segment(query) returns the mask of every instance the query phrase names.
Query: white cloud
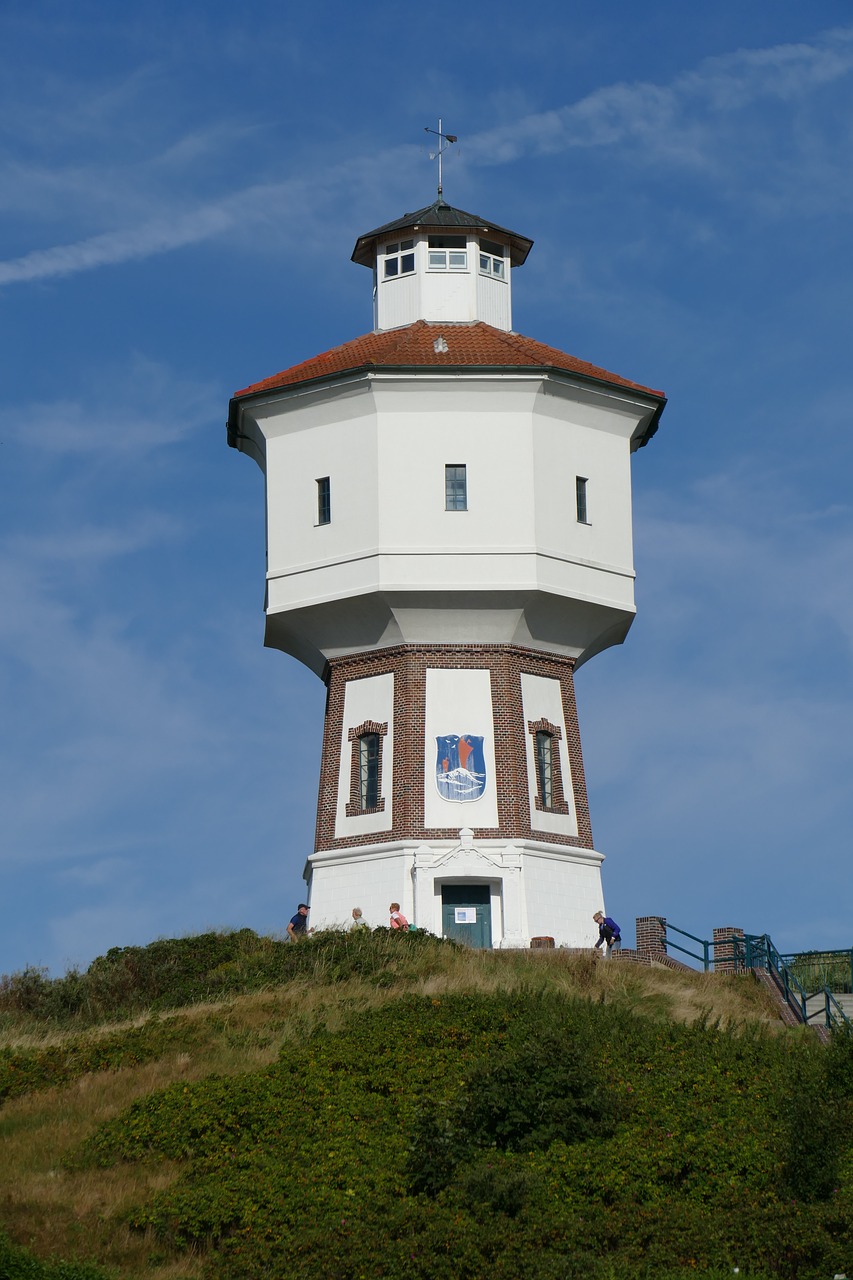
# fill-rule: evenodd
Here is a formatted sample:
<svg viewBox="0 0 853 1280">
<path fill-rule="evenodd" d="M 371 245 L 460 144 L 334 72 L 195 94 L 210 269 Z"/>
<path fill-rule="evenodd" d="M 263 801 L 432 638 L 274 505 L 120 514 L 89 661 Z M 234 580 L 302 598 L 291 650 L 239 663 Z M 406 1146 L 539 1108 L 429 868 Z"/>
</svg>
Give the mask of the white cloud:
<svg viewBox="0 0 853 1280">
<path fill-rule="evenodd" d="M 120 367 L 102 367 L 75 396 L 54 401 L 25 403 L 11 406 L 0 412 L 0 433 L 25 438 L 30 449 L 55 455 L 97 455 L 112 459 L 119 455 L 134 456 L 182 440 L 201 426 L 222 419 L 222 389 L 177 374 L 166 365 L 137 353 Z"/>
<path fill-rule="evenodd" d="M 162 469 L 145 456 L 160 441 L 184 443 L 183 462 L 192 455 L 184 437 L 202 422 L 210 422 L 211 388 L 176 375 L 165 365 L 137 356 L 128 365 L 99 370 L 90 393 L 61 403 L 17 406 L 5 422 L 41 448 L 16 454 L 19 482 L 28 500 L 9 518 L 0 549 L 0 857 L 9 875 L 27 869 L 49 879 L 55 865 L 69 870 L 68 892 L 115 891 L 126 859 L 157 867 L 181 854 L 184 875 L 238 819 L 224 780 L 249 792 L 256 786 L 270 792 L 282 745 L 282 715 L 276 690 L 268 689 L 270 655 L 233 639 L 237 628 L 227 589 L 229 567 L 227 536 L 212 497 L 164 485 Z M 260 707 L 253 730 L 239 729 L 242 750 L 258 752 L 258 760 L 229 759 L 231 744 L 248 699 Z M 303 793 L 302 763 L 296 762 L 293 779 L 275 778 L 276 794 Z M 149 902 L 144 919 L 156 930 L 157 908 Z M 133 414 L 112 414 L 111 405 L 134 404 Z M 313 740 L 322 722 L 322 709 L 305 736 Z M 299 722 L 300 692 L 287 715 Z M 239 821 L 251 842 L 253 822 Z M 177 561 L 181 563 L 182 585 L 175 584 Z M 196 539 L 200 523 L 205 533 L 204 547 Z"/>
<path fill-rule="evenodd" d="M 72 243 L 34 251 L 16 259 L 0 263 L 0 285 L 61 277 L 100 267 L 144 258 L 208 239 L 221 234 L 233 225 L 233 216 L 221 205 L 206 205 L 178 218 L 161 219 L 124 230 L 104 233 Z"/>
<path fill-rule="evenodd" d="M 628 146 L 634 166 L 651 163 L 688 168 L 713 182 L 719 195 L 728 186 L 753 188 L 751 199 L 778 215 L 778 184 L 804 204 L 830 198 L 845 202 L 851 198 L 847 147 L 820 147 L 820 124 L 801 122 L 797 131 L 784 119 L 745 126 L 745 112 L 764 103 L 803 104 L 811 95 L 848 77 L 853 69 L 853 27 L 820 34 L 812 41 L 760 50 L 743 50 L 708 60 L 665 85 L 643 82 L 611 84 L 561 108 L 533 114 L 464 140 L 466 162 L 493 165 L 510 163 L 522 155 L 551 156 L 576 147 L 606 149 Z M 228 234 L 245 243 L 259 225 L 283 226 L 291 237 L 295 225 L 308 232 L 322 213 L 382 184 L 397 187 L 410 165 L 421 160 L 418 147 L 399 147 L 344 161 L 317 161 L 297 179 L 274 183 L 253 183 L 233 193 L 193 204 L 187 182 L 162 185 L 158 170 L 179 172 L 186 159 L 222 156 L 235 141 L 234 130 L 217 126 L 185 135 L 121 173 L 79 167 L 64 174 L 15 167 L 15 182 L 5 184 L 7 190 L 22 190 L 31 204 L 47 197 L 55 206 L 65 184 L 77 197 L 86 187 L 112 201 L 115 190 L 128 190 L 123 217 L 142 215 L 133 225 L 97 233 L 0 262 L 0 286 L 53 279 L 162 254 Z M 785 146 L 767 147 L 763 128 L 791 133 Z M 756 168 L 767 170 L 765 187 L 756 181 Z M 162 213 L 149 217 L 154 195 Z"/>
<path fill-rule="evenodd" d="M 853 27 L 821 34 L 811 43 L 779 46 L 763 50 L 743 50 L 708 60 L 664 86 L 648 82 L 624 82 L 602 87 L 579 101 L 556 110 L 531 114 L 517 122 L 466 140 L 466 148 L 479 163 L 505 164 L 526 153 L 549 155 L 575 147 L 604 147 L 624 142 L 641 143 L 643 153 L 662 151 L 697 163 L 698 115 L 704 122 L 701 137 L 708 131 L 710 116 L 739 112 L 761 100 L 794 101 L 806 97 L 811 91 L 849 75 L 853 68 Z"/>
<path fill-rule="evenodd" d="M 68 884 L 82 886 L 87 889 L 98 889 L 109 888 L 119 882 L 137 878 L 137 869 L 129 857 L 112 857 L 93 859 L 90 863 L 63 868 L 58 872 L 58 879 Z"/>
</svg>

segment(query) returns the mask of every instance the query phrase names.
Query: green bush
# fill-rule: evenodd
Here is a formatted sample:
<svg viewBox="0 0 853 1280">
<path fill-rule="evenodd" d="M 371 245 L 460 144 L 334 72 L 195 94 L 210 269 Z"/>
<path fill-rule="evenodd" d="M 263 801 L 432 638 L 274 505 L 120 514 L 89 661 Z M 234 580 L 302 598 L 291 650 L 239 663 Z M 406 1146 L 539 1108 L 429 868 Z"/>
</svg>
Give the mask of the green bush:
<svg viewBox="0 0 853 1280">
<path fill-rule="evenodd" d="M 501 1214 L 515 1219 L 528 1202 L 537 1182 L 535 1175 L 515 1161 L 505 1161 L 500 1153 L 493 1152 L 488 1155 L 483 1155 L 466 1166 L 458 1180 L 459 1194 L 464 1205 L 472 1214 L 479 1215 L 484 1208 L 495 1214 Z"/>
<path fill-rule="evenodd" d="M 0 1049 L 0 1103 L 9 1098 L 51 1087 L 65 1085 L 89 1072 L 112 1071 L 154 1060 L 168 1053 L 185 1052 L 201 1035 L 200 1029 L 179 1020 L 161 1021 L 156 1019 L 139 1028 L 133 1028 L 104 1037 L 82 1036 L 58 1046 L 29 1050 Z"/>
<path fill-rule="evenodd" d="M 48 1262 L 43 1262 L 37 1259 L 28 1251 L 12 1244 L 4 1233 L 0 1230 L 0 1277 L 4 1280 L 107 1280 L 107 1273 L 97 1266 L 87 1263 L 56 1260 Z"/>
<path fill-rule="evenodd" d="M 784 1182 L 793 1197 L 803 1201 L 827 1201 L 838 1187 L 840 1162 L 844 1146 L 849 1146 L 851 1137 L 849 1119 L 845 1122 L 847 1108 L 839 1104 L 838 1084 L 842 1083 L 835 1069 L 836 1063 L 828 1054 L 804 1058 L 796 1063 L 791 1075 L 785 1109 L 786 1127 L 783 1176 Z M 843 1081 L 844 1091 L 850 1091 L 849 1077 Z"/>
<path fill-rule="evenodd" d="M 707 1027 L 650 1022 L 624 1010 L 548 996 L 410 997 L 353 1017 L 339 1032 L 316 1031 L 285 1047 L 274 1066 L 233 1079 L 175 1085 L 139 1101 L 98 1130 L 79 1155 L 80 1164 L 166 1159 L 183 1162 L 179 1179 L 132 1212 L 129 1223 L 158 1237 L 162 1248 L 205 1250 L 210 1280 L 252 1280 L 269 1275 L 467 1280 L 572 1277 L 732 1275 L 823 1280 L 846 1267 L 853 1245 L 853 1168 L 847 1050 L 792 1037 L 738 1036 Z M 798 1092 L 812 1105 L 823 1097 L 836 1116 L 840 1135 L 835 1188 L 822 1200 L 807 1179 L 796 1191 L 789 1175 L 797 1125 L 790 1101 Z"/>
<path fill-rule="evenodd" d="M 434 1195 L 449 1183 L 458 1165 L 485 1149 L 523 1152 L 548 1148 L 555 1140 L 568 1144 L 611 1135 L 618 1111 L 615 1094 L 604 1085 L 595 1061 L 596 1045 L 578 1008 L 572 1026 L 546 1022 L 532 1037 L 527 1017 L 511 1024 L 504 1042 L 489 1059 L 475 1065 L 451 1106 L 426 1107 L 417 1119 L 407 1165 L 407 1179 L 411 1191 Z"/>
<path fill-rule="evenodd" d="M 58 1026 L 90 1026 L 104 1020 L 131 1017 L 143 1011 L 177 1009 L 190 1004 L 278 986 L 297 978 L 334 982 L 357 976 L 387 986 L 405 976 L 416 976 L 440 951 L 455 950 L 457 945 L 420 930 L 399 939 L 386 929 L 320 932 L 294 944 L 241 929 L 156 941 L 144 947 L 114 948 L 92 962 L 84 973 L 74 970 L 52 981 L 42 969 L 29 969 L 0 979 L 0 1014 Z"/>
</svg>

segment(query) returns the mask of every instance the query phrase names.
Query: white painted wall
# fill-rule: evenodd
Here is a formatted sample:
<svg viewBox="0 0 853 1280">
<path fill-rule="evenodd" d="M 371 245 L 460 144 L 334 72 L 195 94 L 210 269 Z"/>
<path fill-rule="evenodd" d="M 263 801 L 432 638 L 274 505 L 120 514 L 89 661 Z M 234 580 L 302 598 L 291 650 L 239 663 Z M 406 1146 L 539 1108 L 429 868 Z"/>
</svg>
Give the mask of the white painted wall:
<svg viewBox="0 0 853 1280">
<path fill-rule="evenodd" d="M 557 945 L 576 946 L 593 946 L 598 939 L 598 929 L 591 916 L 604 907 L 599 867 L 591 862 L 573 862 L 544 849 L 540 851 L 527 847 L 524 856 L 524 872 L 527 910 L 527 930 L 530 936 L 553 936 Z"/>
<path fill-rule="evenodd" d="M 426 675 L 425 722 L 424 825 L 427 829 L 455 827 L 498 828 L 498 814 L 494 746 L 494 728 L 490 673 L 488 669 L 427 669 Z M 484 794 L 476 801 L 458 802 L 445 799 L 438 792 L 435 781 L 436 737 L 446 734 L 482 734 L 487 776 Z"/>
<path fill-rule="evenodd" d="M 525 733 L 528 791 L 532 830 L 572 836 L 577 836 L 577 816 L 575 807 L 565 719 L 559 680 L 522 672 L 521 682 L 524 723 L 546 719 L 561 730 L 562 737 L 557 743 L 565 802 L 570 806 L 566 815 L 536 809 L 537 783 L 534 736 L 529 733 Z"/>
<path fill-rule="evenodd" d="M 341 853 L 312 855 L 309 862 L 312 867 L 309 904 L 309 925 L 315 928 L 349 927 L 353 907 L 361 906 L 364 922 L 372 928 L 389 925 L 389 905 L 393 901 L 400 902 L 403 913 L 409 921 L 414 922 L 414 906 L 411 870 L 414 855 L 411 847 L 396 845 L 368 846 Z"/>
<path fill-rule="evenodd" d="M 601 416 L 551 397 L 538 397 L 539 379 L 491 378 L 477 381 L 372 377 L 368 393 L 338 405 L 287 402 L 287 411 L 268 415 L 267 474 L 270 576 L 294 574 L 367 555 L 464 553 L 494 556 L 542 553 L 612 575 L 632 577 L 631 504 L 628 436 L 634 419 L 624 422 L 621 436 L 599 429 Z M 444 466 L 459 462 L 468 466 L 468 512 L 444 511 Z M 325 474 L 331 478 L 332 523 L 318 528 L 316 514 L 316 480 Z M 574 483 L 577 474 L 589 477 L 590 526 L 577 526 Z M 446 560 L 441 571 L 452 586 L 453 564 Z M 597 594 L 607 596 L 614 588 L 605 581 Z"/>
<path fill-rule="evenodd" d="M 380 536 L 383 547 L 425 554 L 450 552 L 454 559 L 443 559 L 430 567 L 453 582 L 455 557 L 466 551 L 491 556 L 502 551 L 533 550 L 535 533 L 531 413 L 535 400 L 535 387 L 521 384 L 505 391 L 490 381 L 456 387 L 446 379 L 416 381 L 396 379 L 376 387 L 379 474 Z M 468 511 L 445 511 L 445 465 L 466 464 L 468 480 Z M 452 352 L 453 334 L 447 340 Z"/>
<path fill-rule="evenodd" d="M 472 322 L 480 318 L 477 313 L 477 299 L 475 278 L 469 266 L 466 271 L 427 271 L 422 278 L 422 303 L 421 318 L 429 321 Z M 468 253 L 469 265 L 471 254 L 469 246 Z"/>
<path fill-rule="evenodd" d="M 545 551 L 553 549 L 576 560 L 632 571 L 633 564 L 632 513 L 630 459 L 630 433 L 633 420 L 623 421 L 619 413 L 604 414 L 597 408 L 552 392 L 538 395 L 533 417 L 535 426 L 532 436 L 536 499 L 536 543 Z M 588 525 L 577 522 L 575 481 L 578 475 L 587 479 Z M 612 429 L 614 419 L 623 423 L 624 431 L 617 433 Z"/>
<path fill-rule="evenodd" d="M 340 764 L 335 824 L 335 840 L 390 830 L 393 825 L 392 801 L 393 793 L 393 743 L 394 673 L 385 674 L 348 681 L 345 686 L 342 735 L 340 745 Z M 346 810 L 351 794 L 353 759 L 353 746 L 349 739 L 349 731 L 369 720 L 388 724 L 388 731 L 382 740 L 381 798 L 385 801 L 384 811 L 376 813 L 347 816 Z"/>
<path fill-rule="evenodd" d="M 592 947 L 599 936 L 591 915 L 604 906 L 600 874 L 602 856 L 594 851 L 548 847 L 547 842 L 528 841 L 511 844 L 497 840 L 472 839 L 462 831 L 458 840 L 413 844 L 374 845 L 331 853 L 316 853 L 309 858 L 311 872 L 309 924 L 315 928 L 348 926 L 353 906 L 360 906 L 368 926 L 387 925 L 389 902 L 398 900 L 408 920 L 433 933 L 441 933 L 441 885 L 445 883 L 487 883 L 491 886 L 493 947 L 527 947 L 534 936 L 552 936 L 557 946 Z"/>
<path fill-rule="evenodd" d="M 477 307 L 478 319 L 499 329 L 511 331 L 511 271 L 507 259 L 505 280 L 501 280 L 484 274 L 477 274 Z"/>
<path fill-rule="evenodd" d="M 375 328 L 381 331 L 402 327 L 422 315 L 421 295 L 422 291 L 422 277 L 420 273 L 413 275 L 399 276 L 388 280 L 378 279 L 375 315 Z"/>
<path fill-rule="evenodd" d="M 537 374 L 458 377 L 424 371 L 420 375 L 362 374 L 344 388 L 280 392 L 252 410 L 266 439 L 268 514 L 268 618 L 293 614 L 295 631 L 310 635 L 314 669 L 321 670 L 323 658 L 389 643 L 473 641 L 531 644 L 575 657 L 621 639 L 634 613 L 629 439 L 642 413 L 626 396 L 568 387 Z M 465 464 L 468 476 L 468 511 L 445 511 L 444 465 Z M 317 478 L 330 477 L 332 520 L 326 527 L 317 525 Z M 587 477 L 590 524 L 578 524 L 575 506 L 575 475 Z M 267 639 L 308 662 L 306 652 L 271 622 Z M 360 638 L 340 622 L 348 609 Z"/>
<path fill-rule="evenodd" d="M 467 323 L 479 320 L 506 331 L 511 331 L 511 299 L 509 258 L 506 259 L 506 279 L 502 281 L 479 273 L 479 236 L 448 226 L 446 234 L 466 234 L 467 252 L 467 268 L 463 270 L 447 270 L 429 269 L 427 235 L 403 234 L 396 239 L 415 239 L 415 273 L 384 278 L 384 260 L 381 245 L 377 269 L 374 274 L 375 302 L 374 313 L 376 329 L 383 331 L 399 328 L 420 319 L 453 323 Z"/>
<path fill-rule="evenodd" d="M 268 576 L 297 573 L 307 564 L 346 562 L 358 549 L 376 549 L 378 534 L 378 446 L 376 420 L 370 395 L 342 397 L 340 403 L 324 397 L 313 403 L 311 396 L 287 402 L 289 412 L 277 412 L 270 422 L 267 449 L 267 514 Z M 328 476 L 331 484 L 331 524 L 318 525 L 317 479 Z M 302 596 L 310 598 L 315 590 L 307 578 L 296 587 Z"/>
</svg>

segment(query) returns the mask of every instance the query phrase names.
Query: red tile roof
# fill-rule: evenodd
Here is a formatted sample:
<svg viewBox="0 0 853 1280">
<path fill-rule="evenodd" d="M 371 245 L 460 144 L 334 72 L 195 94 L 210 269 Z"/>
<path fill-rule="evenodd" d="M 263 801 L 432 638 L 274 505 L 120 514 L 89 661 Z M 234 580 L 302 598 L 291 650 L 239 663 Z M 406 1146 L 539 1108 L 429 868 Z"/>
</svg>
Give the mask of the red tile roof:
<svg viewBox="0 0 853 1280">
<path fill-rule="evenodd" d="M 403 328 L 366 334 L 236 392 L 237 398 L 368 368 L 501 368 L 529 367 L 560 370 L 602 383 L 639 391 L 663 401 L 665 394 L 619 376 L 533 339 L 500 330 L 481 322 L 466 323 L 442 323 L 419 320 Z"/>
</svg>

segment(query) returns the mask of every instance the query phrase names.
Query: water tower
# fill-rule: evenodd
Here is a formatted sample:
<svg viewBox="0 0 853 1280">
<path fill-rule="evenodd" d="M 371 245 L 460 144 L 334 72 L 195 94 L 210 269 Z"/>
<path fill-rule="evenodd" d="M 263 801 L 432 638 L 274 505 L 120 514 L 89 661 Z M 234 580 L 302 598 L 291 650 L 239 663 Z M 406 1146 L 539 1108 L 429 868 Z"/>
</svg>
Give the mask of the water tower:
<svg viewBox="0 0 853 1280">
<path fill-rule="evenodd" d="M 369 924 L 385 924 L 391 900 L 418 926 L 481 946 L 525 946 L 538 934 L 571 946 L 588 945 L 598 936 L 590 916 L 603 905 L 599 854 L 592 838 L 573 682 L 578 665 L 624 639 L 634 615 L 630 456 L 655 434 L 665 396 L 511 330 L 511 279 L 533 242 L 489 220 L 452 207 L 439 196 L 435 203 L 359 237 L 351 259 L 372 272 L 374 331 L 245 388 L 230 401 L 228 442 L 260 464 L 266 479 L 267 566 L 265 643 L 307 664 L 328 686 L 315 842 L 305 869 L 313 926 L 343 924 L 358 904 Z"/>
</svg>

